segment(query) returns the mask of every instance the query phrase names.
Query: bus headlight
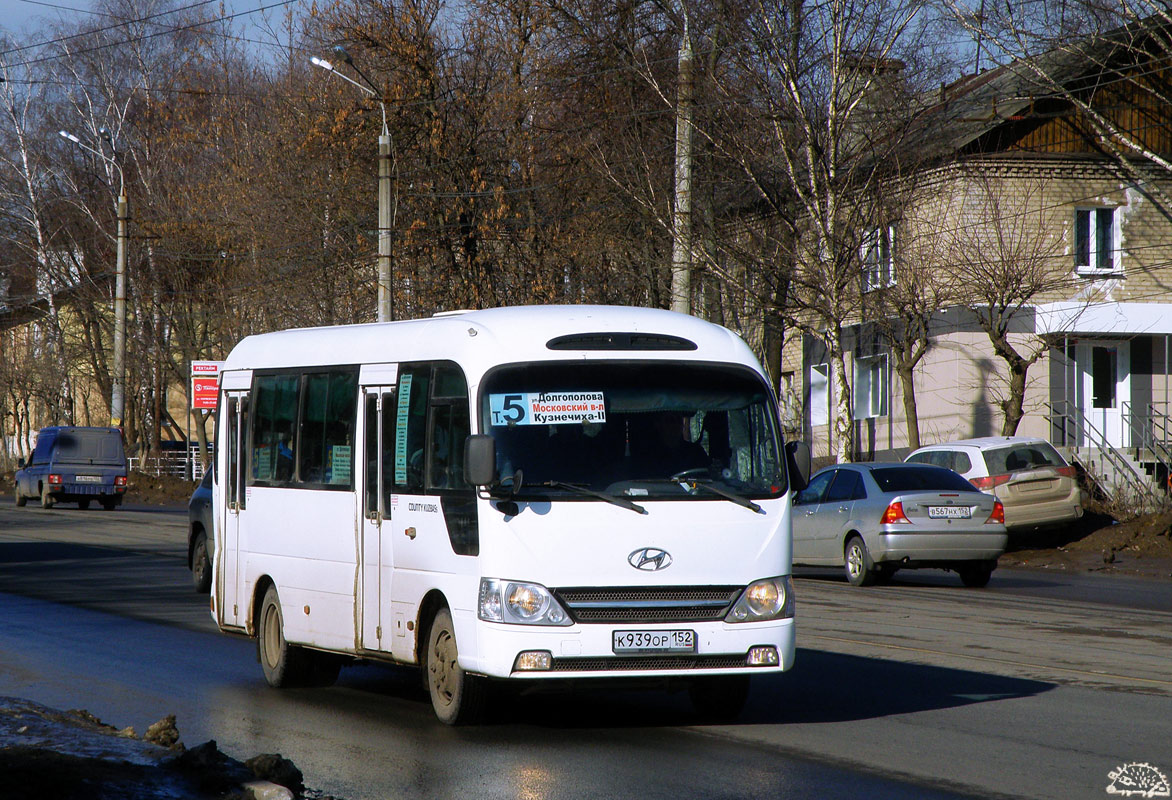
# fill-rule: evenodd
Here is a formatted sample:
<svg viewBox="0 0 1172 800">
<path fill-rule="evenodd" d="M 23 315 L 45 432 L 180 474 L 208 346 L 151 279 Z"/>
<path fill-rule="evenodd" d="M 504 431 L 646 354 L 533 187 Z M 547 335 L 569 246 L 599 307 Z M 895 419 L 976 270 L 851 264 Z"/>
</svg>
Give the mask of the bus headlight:
<svg viewBox="0 0 1172 800">
<path fill-rule="evenodd" d="M 726 622 L 734 623 L 764 621 L 788 618 L 792 618 L 794 614 L 794 607 L 792 583 L 789 575 L 755 581 L 745 589 L 725 619 Z"/>
<path fill-rule="evenodd" d="M 480 580 L 478 615 L 481 620 L 514 624 L 566 626 L 573 624 L 567 614 L 547 588 L 537 584 L 486 578 Z"/>
</svg>

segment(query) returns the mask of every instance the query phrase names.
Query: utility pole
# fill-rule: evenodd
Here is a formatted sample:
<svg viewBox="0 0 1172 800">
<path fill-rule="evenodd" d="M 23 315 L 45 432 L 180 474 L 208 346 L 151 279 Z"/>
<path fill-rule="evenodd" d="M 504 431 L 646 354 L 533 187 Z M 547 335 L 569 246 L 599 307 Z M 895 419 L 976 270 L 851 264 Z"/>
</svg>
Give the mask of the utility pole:
<svg viewBox="0 0 1172 800">
<path fill-rule="evenodd" d="M 693 156 L 693 102 L 694 92 L 693 51 L 686 10 L 685 8 L 683 35 L 678 55 L 677 118 L 675 150 L 673 237 L 671 272 L 671 310 L 686 314 L 691 312 L 691 276 L 693 265 L 692 195 Z"/>
<path fill-rule="evenodd" d="M 378 213 L 379 227 L 378 250 L 378 300 L 377 319 L 381 322 L 394 320 L 392 276 L 392 257 L 391 238 L 393 225 L 392 196 L 391 188 L 392 170 L 391 137 L 385 126 L 384 117 L 384 130 L 379 136 L 378 189 Z"/>
<path fill-rule="evenodd" d="M 125 402 L 125 353 L 127 246 L 129 214 L 126 195 L 123 193 L 118 196 L 116 207 L 117 215 L 116 271 L 114 309 L 115 313 L 111 405 L 111 425 L 115 427 L 123 427 Z"/>
<path fill-rule="evenodd" d="M 122 428 L 124 423 L 125 395 L 125 351 L 127 252 L 129 213 L 125 187 L 124 171 L 118 161 L 118 152 L 111 133 L 103 127 L 99 132 L 101 139 L 109 142 L 113 155 L 108 157 L 103 151 L 86 144 L 77 136 L 64 130 L 57 132 L 60 136 L 102 160 L 106 165 L 109 183 L 113 181 L 113 171 L 117 171 L 119 182 L 116 204 L 117 226 L 116 249 L 116 272 L 114 306 L 114 325 L 113 366 L 111 378 L 111 426 Z"/>
<path fill-rule="evenodd" d="M 350 54 L 340 45 L 335 45 L 334 51 L 366 84 L 360 83 L 337 71 L 331 62 L 315 56 L 309 58 L 312 64 L 327 71 L 353 85 L 379 103 L 382 117 L 382 127 L 378 142 L 378 216 L 379 224 L 378 247 L 378 268 L 376 312 L 378 322 L 394 320 L 393 293 L 392 232 L 395 214 L 392 192 L 393 160 L 393 144 L 387 122 L 386 107 L 377 87 L 369 77 L 358 68 Z"/>
</svg>

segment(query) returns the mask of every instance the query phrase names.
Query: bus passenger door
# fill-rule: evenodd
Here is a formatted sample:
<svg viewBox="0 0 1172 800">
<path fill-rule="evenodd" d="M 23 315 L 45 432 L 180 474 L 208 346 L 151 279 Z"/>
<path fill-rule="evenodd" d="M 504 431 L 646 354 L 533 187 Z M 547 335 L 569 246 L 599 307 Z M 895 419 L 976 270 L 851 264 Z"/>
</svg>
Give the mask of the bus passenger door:
<svg viewBox="0 0 1172 800">
<path fill-rule="evenodd" d="M 226 392 L 225 434 L 226 456 L 222 489 L 224 498 L 221 509 L 223 516 L 222 542 L 218 544 L 215 568 L 217 573 L 219 623 L 223 626 L 243 627 L 247 609 L 240 610 L 240 572 L 239 563 L 240 517 L 246 505 L 245 478 L 246 427 L 248 406 L 248 392 Z"/>
<path fill-rule="evenodd" d="M 394 431 L 395 386 L 362 386 L 364 424 L 362 458 L 361 546 L 360 647 L 367 650 L 390 650 L 390 635 L 389 624 L 391 596 L 390 592 L 393 564 L 389 531 L 390 510 L 386 505 L 385 482 L 390 480 L 390 454 L 387 447 L 393 447 Z"/>
</svg>

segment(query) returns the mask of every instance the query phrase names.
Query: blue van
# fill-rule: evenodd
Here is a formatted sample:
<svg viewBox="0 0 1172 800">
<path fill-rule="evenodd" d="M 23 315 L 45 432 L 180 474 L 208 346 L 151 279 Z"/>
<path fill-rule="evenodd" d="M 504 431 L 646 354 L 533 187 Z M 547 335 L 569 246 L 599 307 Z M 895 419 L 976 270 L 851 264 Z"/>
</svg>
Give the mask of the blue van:
<svg viewBox="0 0 1172 800">
<path fill-rule="evenodd" d="M 120 505 L 127 488 L 128 468 L 121 431 L 116 428 L 96 427 L 56 426 L 42 429 L 38 434 L 33 455 L 15 474 L 15 501 L 17 506 L 24 506 L 29 498 L 39 497 L 42 508 L 50 508 L 57 502 L 77 502 L 80 508 L 87 509 L 93 500 L 99 501 L 105 510 L 111 510 Z"/>
</svg>

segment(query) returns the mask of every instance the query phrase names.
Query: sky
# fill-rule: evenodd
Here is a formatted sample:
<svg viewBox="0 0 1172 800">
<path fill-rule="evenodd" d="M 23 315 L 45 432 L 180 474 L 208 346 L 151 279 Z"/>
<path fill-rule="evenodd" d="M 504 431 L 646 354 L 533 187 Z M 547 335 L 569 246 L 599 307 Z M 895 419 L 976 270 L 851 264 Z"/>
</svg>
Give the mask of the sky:
<svg viewBox="0 0 1172 800">
<path fill-rule="evenodd" d="M 68 23 L 93 16 L 91 0 L 0 0 L 0 28 L 8 32 L 13 39 L 23 44 L 33 44 L 51 38 L 47 29 L 60 19 Z M 275 14 L 279 18 L 284 4 L 279 0 L 216 0 L 206 7 L 216 13 L 222 1 L 227 15 L 238 14 L 237 20 L 245 25 L 245 36 L 249 33 L 247 26 L 256 24 L 264 15 L 260 13 L 250 13 L 270 6 L 270 15 Z M 175 5 L 186 6 L 194 4 L 197 0 L 179 0 Z"/>
</svg>

